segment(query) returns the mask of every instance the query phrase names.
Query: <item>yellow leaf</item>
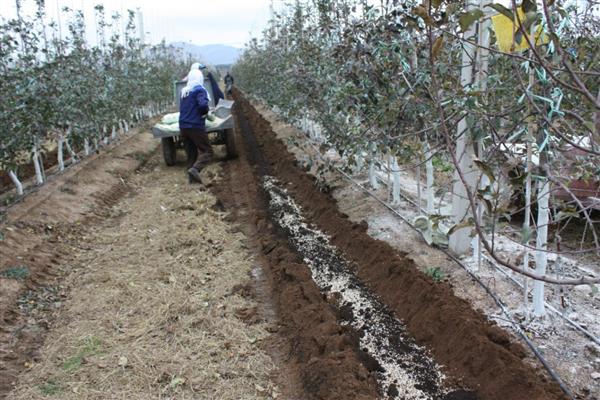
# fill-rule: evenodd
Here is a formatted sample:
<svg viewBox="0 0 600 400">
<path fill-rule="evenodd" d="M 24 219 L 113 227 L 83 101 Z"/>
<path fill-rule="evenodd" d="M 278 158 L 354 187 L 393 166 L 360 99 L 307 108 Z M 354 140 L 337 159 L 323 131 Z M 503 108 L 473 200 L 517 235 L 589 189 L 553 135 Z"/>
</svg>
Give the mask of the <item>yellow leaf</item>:
<svg viewBox="0 0 600 400">
<path fill-rule="evenodd" d="M 502 14 L 495 15 L 491 18 L 499 49 L 504 52 L 518 52 L 526 50 L 529 48 L 527 40 L 522 36 L 519 43 L 517 39 L 518 25 L 518 20 L 523 22 L 527 19 L 521 7 L 517 9 L 518 19 L 511 21 L 509 18 Z M 549 42 L 549 36 L 542 32 L 542 26 L 537 26 L 535 38 L 535 45 L 538 46 Z"/>
</svg>

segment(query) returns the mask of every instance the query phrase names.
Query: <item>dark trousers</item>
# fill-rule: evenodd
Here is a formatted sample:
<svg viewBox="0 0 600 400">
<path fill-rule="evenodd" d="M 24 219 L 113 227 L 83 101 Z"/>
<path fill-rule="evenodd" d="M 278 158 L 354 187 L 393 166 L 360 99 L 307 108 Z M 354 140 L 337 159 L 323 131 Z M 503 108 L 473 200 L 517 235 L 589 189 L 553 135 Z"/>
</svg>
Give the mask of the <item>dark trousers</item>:
<svg viewBox="0 0 600 400">
<path fill-rule="evenodd" d="M 194 167 L 199 171 L 206 167 L 212 159 L 213 155 L 213 150 L 208 138 L 208 134 L 202 129 L 188 128 L 181 128 L 181 134 L 184 139 L 184 143 L 186 147 L 186 151 L 188 158 L 187 160 L 188 168 Z"/>
</svg>

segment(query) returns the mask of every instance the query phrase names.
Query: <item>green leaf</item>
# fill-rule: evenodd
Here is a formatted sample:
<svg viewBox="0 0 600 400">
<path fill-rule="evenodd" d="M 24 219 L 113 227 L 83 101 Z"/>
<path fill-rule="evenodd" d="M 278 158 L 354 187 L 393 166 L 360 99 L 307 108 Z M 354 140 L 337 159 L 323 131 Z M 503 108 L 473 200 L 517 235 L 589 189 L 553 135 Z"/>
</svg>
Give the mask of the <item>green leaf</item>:
<svg viewBox="0 0 600 400">
<path fill-rule="evenodd" d="M 425 216 L 419 216 L 414 219 L 413 224 L 416 228 L 422 231 L 426 231 L 428 229 L 430 220 Z"/>
<path fill-rule="evenodd" d="M 522 25 L 523 31 L 528 33 L 529 35 L 532 25 L 535 23 L 540 20 L 540 16 L 541 15 L 536 12 L 528 12 L 525 17 L 525 21 L 521 21 Z"/>
<path fill-rule="evenodd" d="M 497 3 L 492 3 L 494 4 L 489 4 L 485 7 L 489 7 L 495 10 L 508 18 L 512 21 L 514 21 L 515 20 L 513 12 L 509 9 L 502 5 Z"/>
<path fill-rule="evenodd" d="M 477 9 L 466 13 L 463 13 L 459 18 L 459 22 L 461 29 L 462 33 L 463 32 L 467 31 L 472 24 L 484 16 L 484 14 L 481 10 Z"/>
<path fill-rule="evenodd" d="M 560 221 L 569 218 L 578 218 L 579 214 L 576 209 L 566 209 L 558 212 L 554 218 L 555 221 Z"/>
<path fill-rule="evenodd" d="M 526 14 L 527 13 L 531 11 L 536 11 L 537 9 L 537 4 L 535 0 L 523 0 L 522 5 L 523 10 Z"/>
<path fill-rule="evenodd" d="M 493 169 L 482 161 L 478 159 L 474 159 L 473 161 L 476 166 L 489 178 L 491 182 L 495 182 L 495 177 Z"/>
<path fill-rule="evenodd" d="M 515 43 L 519 44 L 520 45 L 523 39 L 523 32 L 524 31 L 520 30 L 516 32 L 514 38 L 515 36 Z"/>
<path fill-rule="evenodd" d="M 474 226 L 474 223 L 472 218 L 469 218 L 468 220 L 454 225 L 450 228 L 448 232 L 448 236 L 452 235 L 454 232 L 460 229 L 469 227 Z"/>
</svg>

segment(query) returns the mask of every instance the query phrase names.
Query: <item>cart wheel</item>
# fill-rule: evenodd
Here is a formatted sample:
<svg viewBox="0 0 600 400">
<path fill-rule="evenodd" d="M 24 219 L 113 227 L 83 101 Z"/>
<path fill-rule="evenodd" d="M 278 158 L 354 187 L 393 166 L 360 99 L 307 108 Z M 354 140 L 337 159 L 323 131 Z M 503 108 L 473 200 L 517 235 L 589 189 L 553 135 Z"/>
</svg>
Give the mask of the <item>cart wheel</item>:
<svg viewBox="0 0 600 400">
<path fill-rule="evenodd" d="M 173 137 L 166 137 L 161 139 L 163 154 L 164 159 L 167 166 L 174 166 L 176 162 L 176 146 Z"/>
<path fill-rule="evenodd" d="M 227 156 L 230 160 L 237 157 L 237 152 L 235 144 L 235 138 L 234 129 L 227 129 L 225 132 L 225 138 L 226 144 Z"/>
</svg>

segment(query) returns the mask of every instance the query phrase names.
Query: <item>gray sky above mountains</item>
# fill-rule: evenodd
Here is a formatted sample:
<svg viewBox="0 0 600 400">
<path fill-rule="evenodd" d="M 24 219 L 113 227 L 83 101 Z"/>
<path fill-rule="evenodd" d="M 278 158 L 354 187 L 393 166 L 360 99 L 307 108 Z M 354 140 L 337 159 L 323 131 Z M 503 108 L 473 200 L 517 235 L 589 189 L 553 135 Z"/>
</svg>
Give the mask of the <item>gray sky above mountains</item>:
<svg viewBox="0 0 600 400">
<path fill-rule="evenodd" d="M 46 0 L 47 13 L 51 19 L 56 19 L 58 9 L 65 7 L 83 9 L 89 29 L 88 34 L 90 41 L 94 42 L 94 5 L 103 3 L 109 15 L 116 11 L 124 13 L 129 9 L 135 10 L 139 7 L 142 11 L 144 18 L 144 29 L 146 33 L 146 40 L 155 43 L 165 38 L 167 42 L 183 41 L 201 45 L 215 43 L 241 47 L 253 36 L 258 36 L 266 25 L 269 18 L 269 10 L 270 0 Z M 7 18 L 15 16 L 15 0 L 0 0 L 0 16 Z M 24 12 L 31 13 L 35 7 L 35 0 L 22 0 Z"/>
</svg>

